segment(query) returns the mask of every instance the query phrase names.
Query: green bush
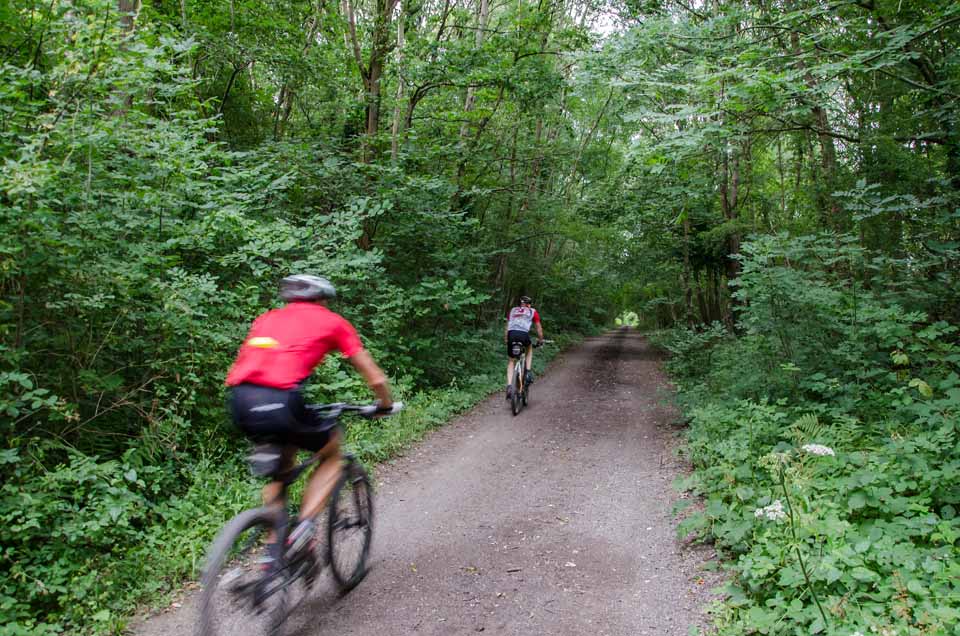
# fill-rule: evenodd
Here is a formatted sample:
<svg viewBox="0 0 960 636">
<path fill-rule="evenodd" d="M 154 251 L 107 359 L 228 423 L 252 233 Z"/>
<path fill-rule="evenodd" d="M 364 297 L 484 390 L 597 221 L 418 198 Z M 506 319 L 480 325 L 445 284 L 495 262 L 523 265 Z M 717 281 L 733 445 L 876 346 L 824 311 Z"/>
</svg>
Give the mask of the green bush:
<svg viewBox="0 0 960 636">
<path fill-rule="evenodd" d="M 718 612 L 720 634 L 806 634 L 960 634 L 960 446 L 960 352 L 954 327 L 921 311 L 904 312 L 898 294 L 874 277 L 867 287 L 855 265 L 875 258 L 849 243 L 837 252 L 814 237 L 765 237 L 744 246 L 743 275 L 736 285 L 742 302 L 738 337 L 727 334 L 718 326 L 700 331 L 681 329 L 660 338 L 673 354 L 669 367 L 680 384 L 679 398 L 691 419 L 687 449 L 696 471 L 680 485 L 704 497 L 704 509 L 685 518 L 680 530 L 716 542 L 731 574 L 727 601 Z"/>
</svg>

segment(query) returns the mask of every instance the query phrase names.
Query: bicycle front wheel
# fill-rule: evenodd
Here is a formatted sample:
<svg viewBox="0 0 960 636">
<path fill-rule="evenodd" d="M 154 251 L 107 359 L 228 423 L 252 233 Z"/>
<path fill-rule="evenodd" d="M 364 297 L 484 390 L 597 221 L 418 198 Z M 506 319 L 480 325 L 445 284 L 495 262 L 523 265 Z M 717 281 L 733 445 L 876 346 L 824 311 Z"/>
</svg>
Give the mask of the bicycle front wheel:
<svg viewBox="0 0 960 636">
<path fill-rule="evenodd" d="M 372 492 L 368 476 L 362 467 L 351 460 L 345 467 L 343 473 L 334 490 L 329 504 L 328 525 L 328 555 L 333 575 L 342 593 L 348 592 L 363 580 L 367 572 L 366 564 L 371 543 L 373 515 Z"/>
<path fill-rule="evenodd" d="M 282 571 L 269 572 L 259 558 L 267 554 L 263 543 L 274 525 L 274 515 L 263 508 L 246 511 L 236 516 L 226 525 L 212 545 L 201 578 L 202 587 L 197 636 L 227 636 L 240 633 L 260 633 L 277 636 L 287 615 L 288 605 L 286 578 Z"/>
</svg>

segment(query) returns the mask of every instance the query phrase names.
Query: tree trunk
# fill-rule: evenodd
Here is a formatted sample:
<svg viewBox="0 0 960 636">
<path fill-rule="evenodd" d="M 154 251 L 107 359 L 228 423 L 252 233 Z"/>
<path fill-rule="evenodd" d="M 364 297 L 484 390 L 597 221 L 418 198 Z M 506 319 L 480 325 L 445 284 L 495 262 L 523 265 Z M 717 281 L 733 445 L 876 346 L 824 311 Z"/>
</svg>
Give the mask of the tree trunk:
<svg viewBox="0 0 960 636">
<path fill-rule="evenodd" d="M 829 119 L 825 108 L 820 103 L 811 103 L 810 110 L 821 151 L 821 166 L 822 172 L 821 179 L 817 180 L 816 193 L 817 202 L 825 225 L 829 227 L 836 226 L 838 222 L 839 208 L 832 195 L 834 189 L 836 168 L 836 154 L 833 138 L 830 133 Z M 815 79 L 803 61 L 798 32 L 792 31 L 789 36 L 793 54 L 797 60 L 797 67 L 804 72 L 804 82 L 811 93 L 815 95 L 817 84 Z"/>
<path fill-rule="evenodd" d="M 368 63 L 364 63 L 356 27 L 356 15 L 351 0 L 342 0 L 341 7 L 346 19 L 348 28 L 345 34 L 345 44 L 352 50 L 365 91 L 365 106 L 366 114 L 365 135 L 362 153 L 362 162 L 369 163 L 375 161 L 378 155 L 376 137 L 379 132 L 381 97 L 381 81 L 385 68 L 385 59 L 395 44 L 390 41 L 393 16 L 398 0 L 376 0 L 369 58 Z M 360 249 L 369 250 L 372 246 L 375 225 L 368 221 L 364 221 L 362 234 L 358 241 Z"/>
<path fill-rule="evenodd" d="M 292 109 L 298 86 L 289 81 L 282 84 L 274 119 L 274 140 L 279 140 L 283 137 Z M 315 14 L 308 19 L 308 23 L 304 46 L 302 50 L 304 57 L 308 53 L 315 39 L 320 23 L 321 6 L 318 4 L 315 8 Z"/>
<path fill-rule="evenodd" d="M 475 49 L 479 50 L 482 46 L 485 32 L 489 16 L 489 4 L 488 0 L 480 0 L 477 17 L 474 43 Z M 468 113 L 472 111 L 474 106 L 476 89 L 473 85 L 468 86 L 464 106 L 464 112 Z M 462 147 L 468 132 L 468 122 L 464 121 L 461 126 L 460 133 L 460 143 Z"/>
<path fill-rule="evenodd" d="M 706 275 L 702 275 L 698 272 L 695 273 L 696 285 L 696 294 L 702 323 L 707 324 L 713 321 L 704 292 L 704 289 L 708 283 L 708 279 Z"/>
<path fill-rule="evenodd" d="M 397 163 L 399 150 L 399 139 L 402 125 L 401 112 L 401 104 L 403 99 L 405 87 L 404 80 L 401 72 L 403 59 L 404 39 L 404 8 L 402 5 L 398 21 L 397 34 L 397 48 L 398 52 L 397 61 L 397 91 L 396 95 L 391 136 L 391 159 L 393 163 Z"/>
<path fill-rule="evenodd" d="M 689 323 L 693 320 L 694 314 L 692 299 L 692 274 L 690 260 L 690 250 L 689 246 L 690 236 L 690 229 L 689 212 L 683 209 L 683 228 L 684 232 L 683 249 L 683 277 L 686 319 L 685 321 Z"/>
<path fill-rule="evenodd" d="M 728 145 L 722 151 L 720 178 L 720 190 L 721 208 L 724 218 L 729 221 L 735 221 L 739 215 L 737 209 L 740 180 L 740 153 Z M 740 261 L 736 258 L 739 254 L 741 238 L 739 232 L 732 231 L 728 236 L 726 271 L 728 282 L 734 280 L 739 276 L 740 268 Z M 723 318 L 731 330 L 735 324 L 734 312 L 735 302 L 731 296 L 730 310 Z"/>
<path fill-rule="evenodd" d="M 141 4 L 140 0 L 118 0 L 117 8 L 120 15 L 119 22 L 121 31 L 120 35 L 121 41 L 119 47 L 122 51 L 126 46 L 126 42 L 132 35 L 134 31 L 136 19 L 141 8 Z M 128 93 L 124 94 L 117 90 L 114 95 L 121 104 L 110 113 L 115 117 L 123 117 L 132 105 L 133 99 L 132 95 Z"/>
</svg>

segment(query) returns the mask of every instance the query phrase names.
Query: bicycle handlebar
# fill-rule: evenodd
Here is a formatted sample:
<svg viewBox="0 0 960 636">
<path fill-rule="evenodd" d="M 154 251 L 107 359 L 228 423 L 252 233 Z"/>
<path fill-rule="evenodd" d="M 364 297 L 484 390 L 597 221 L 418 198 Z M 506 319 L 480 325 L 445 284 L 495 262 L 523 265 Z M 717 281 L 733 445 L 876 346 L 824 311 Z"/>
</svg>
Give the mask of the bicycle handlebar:
<svg viewBox="0 0 960 636">
<path fill-rule="evenodd" d="M 335 419 L 345 413 L 355 413 L 360 416 L 371 419 L 377 416 L 385 416 L 394 415 L 400 412 L 404 407 L 403 402 L 394 402 L 390 408 L 381 408 L 379 403 L 367 404 L 363 405 L 359 404 L 340 403 L 322 404 L 311 404 L 307 408 L 325 419 Z"/>
</svg>

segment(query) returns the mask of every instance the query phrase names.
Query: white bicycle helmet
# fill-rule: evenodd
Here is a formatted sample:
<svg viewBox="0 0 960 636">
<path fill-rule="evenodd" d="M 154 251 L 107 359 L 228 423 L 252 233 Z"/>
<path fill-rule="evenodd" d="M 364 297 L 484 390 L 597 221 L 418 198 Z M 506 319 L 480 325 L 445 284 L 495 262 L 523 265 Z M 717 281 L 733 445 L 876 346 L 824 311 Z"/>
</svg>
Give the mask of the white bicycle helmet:
<svg viewBox="0 0 960 636">
<path fill-rule="evenodd" d="M 284 277 L 280 284 L 280 298 L 287 302 L 300 301 L 314 301 L 335 298 L 336 290 L 330 281 L 323 277 L 304 274 L 297 274 Z"/>
</svg>

